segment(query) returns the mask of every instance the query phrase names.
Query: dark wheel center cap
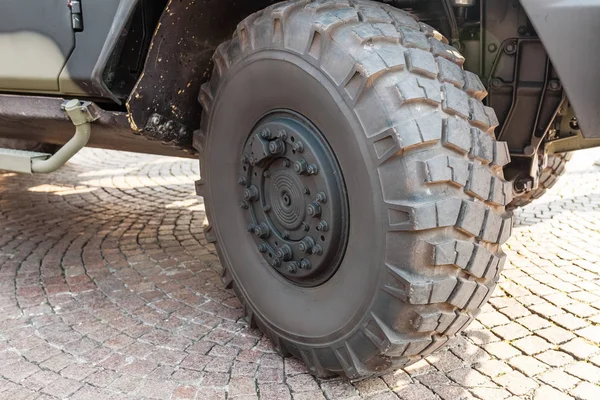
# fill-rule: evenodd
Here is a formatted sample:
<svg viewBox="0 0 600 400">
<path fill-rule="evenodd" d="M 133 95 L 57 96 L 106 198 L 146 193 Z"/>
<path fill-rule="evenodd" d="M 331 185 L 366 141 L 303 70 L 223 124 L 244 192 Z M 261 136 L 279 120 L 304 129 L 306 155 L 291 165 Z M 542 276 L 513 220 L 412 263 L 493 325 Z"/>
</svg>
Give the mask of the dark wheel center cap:
<svg viewBox="0 0 600 400">
<path fill-rule="evenodd" d="M 336 159 L 324 137 L 312 123 L 302 116 L 291 111 L 275 111 L 261 119 L 248 137 L 242 152 L 240 168 L 241 175 L 238 181 L 243 187 L 240 194 L 242 209 L 247 210 L 246 217 L 247 230 L 261 255 L 273 269 L 294 283 L 304 286 L 316 286 L 330 278 L 339 266 L 346 248 L 348 232 L 348 204 L 342 174 Z"/>
</svg>

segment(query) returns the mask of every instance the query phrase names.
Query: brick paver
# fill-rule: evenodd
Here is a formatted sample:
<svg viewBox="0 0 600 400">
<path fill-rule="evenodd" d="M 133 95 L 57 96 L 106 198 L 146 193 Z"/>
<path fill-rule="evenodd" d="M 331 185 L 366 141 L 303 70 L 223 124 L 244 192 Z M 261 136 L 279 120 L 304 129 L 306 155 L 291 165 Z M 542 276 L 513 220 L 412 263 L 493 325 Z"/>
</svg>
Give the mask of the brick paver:
<svg viewBox="0 0 600 400">
<path fill-rule="evenodd" d="M 206 242 L 202 229 L 205 218 L 203 201 L 193 194 L 193 181 L 198 178 L 198 163 L 191 160 L 87 149 L 58 172 L 49 176 L 24 176 L 0 172 L 0 399 L 139 399 L 143 398 L 174 399 L 417 399 L 598 399 L 600 392 L 600 168 L 591 165 L 600 155 L 598 150 L 577 153 L 561 181 L 539 201 L 517 212 L 513 238 L 504 246 L 510 261 L 492 298 L 475 322 L 447 347 L 412 366 L 384 376 L 353 383 L 340 378 L 314 379 L 299 360 L 277 356 L 268 339 L 242 322 L 242 308 L 232 292 L 224 288 L 219 278 L 219 262 L 213 247 Z"/>
</svg>

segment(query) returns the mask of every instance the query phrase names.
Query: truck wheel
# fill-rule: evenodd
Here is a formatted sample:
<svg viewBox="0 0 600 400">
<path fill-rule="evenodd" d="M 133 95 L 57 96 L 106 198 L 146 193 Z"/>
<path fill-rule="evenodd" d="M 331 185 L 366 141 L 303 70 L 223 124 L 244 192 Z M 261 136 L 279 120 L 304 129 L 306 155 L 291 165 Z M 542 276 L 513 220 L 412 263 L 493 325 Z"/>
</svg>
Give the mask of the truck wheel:
<svg viewBox="0 0 600 400">
<path fill-rule="evenodd" d="M 573 153 L 571 152 L 565 153 L 553 154 L 548 156 L 547 165 L 540 173 L 538 188 L 524 193 L 520 195 L 515 196 L 511 203 L 506 208 L 510 210 L 525 206 L 544 195 L 547 190 L 553 187 L 558 180 L 565 172 L 566 164 L 571 158 Z"/>
<path fill-rule="evenodd" d="M 511 200 L 512 186 L 503 179 L 502 166 L 509 162 L 507 145 L 494 139 L 493 129 L 498 123 L 493 111 L 480 103 L 486 92 L 477 76 L 462 69 L 463 59 L 440 34 L 403 11 L 373 1 L 292 1 L 274 5 L 241 21 L 232 40 L 221 45 L 214 55 L 215 66 L 211 81 L 202 88 L 199 98 L 204 110 L 201 129 L 195 133 L 195 146 L 201 150 L 201 178 L 196 189 L 204 197 L 209 223 L 206 240 L 215 243 L 223 268 L 223 282 L 234 289 L 244 307 L 246 322 L 263 330 L 280 354 L 300 357 L 315 376 L 338 374 L 354 379 L 383 374 L 416 361 L 442 346 L 471 322 L 493 291 L 506 258 L 500 247 L 511 234 L 512 215 L 504 209 Z"/>
</svg>

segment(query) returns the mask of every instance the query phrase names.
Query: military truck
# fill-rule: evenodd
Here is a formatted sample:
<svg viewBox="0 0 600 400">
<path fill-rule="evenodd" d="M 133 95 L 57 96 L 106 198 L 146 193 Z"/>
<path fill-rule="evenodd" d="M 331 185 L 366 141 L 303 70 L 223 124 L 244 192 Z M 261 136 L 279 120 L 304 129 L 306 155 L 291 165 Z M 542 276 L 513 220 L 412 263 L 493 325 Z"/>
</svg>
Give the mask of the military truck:
<svg viewBox="0 0 600 400">
<path fill-rule="evenodd" d="M 316 376 L 338 374 L 354 379 L 387 373 L 416 361 L 438 349 L 468 326 L 493 292 L 506 258 L 500 247 L 512 233 L 512 209 L 539 197 L 561 174 L 571 151 L 600 145 L 599 47 L 595 29 L 600 18 L 600 0 L 582 2 L 575 0 L 295 0 L 277 3 L 267 0 L 4 0 L 0 6 L 0 169 L 29 173 L 54 172 L 84 146 L 199 158 L 201 175 L 195 189 L 204 199 L 209 223 L 205 238 L 216 246 L 223 268 L 222 281 L 239 295 L 248 325 L 262 329 L 280 354 L 298 356 Z"/>
</svg>

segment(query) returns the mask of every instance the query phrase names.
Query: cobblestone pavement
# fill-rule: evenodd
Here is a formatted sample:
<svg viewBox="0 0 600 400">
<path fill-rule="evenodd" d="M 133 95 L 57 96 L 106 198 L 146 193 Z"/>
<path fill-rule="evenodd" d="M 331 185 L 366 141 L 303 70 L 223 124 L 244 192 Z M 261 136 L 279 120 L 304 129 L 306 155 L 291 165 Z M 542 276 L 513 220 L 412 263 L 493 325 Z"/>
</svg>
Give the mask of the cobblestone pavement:
<svg viewBox="0 0 600 400">
<path fill-rule="evenodd" d="M 194 196 L 192 183 L 198 176 L 197 161 L 96 150 L 85 150 L 59 172 L 49 176 L 21 176 L 0 172 L 0 399 L 32 398 L 115 399 L 145 398 L 176 399 L 333 399 L 352 398 L 428 400 L 470 398 L 600 399 L 600 167 L 592 167 L 592 161 L 600 157 L 599 150 L 576 154 L 567 174 L 544 198 L 518 213 L 513 237 L 506 248 L 512 264 L 507 266 L 494 297 L 467 331 L 452 341 L 450 347 L 408 368 L 386 376 L 354 383 L 339 379 L 315 380 L 298 360 L 276 356 L 268 340 L 257 331 L 248 329 L 241 321 L 242 311 L 232 292 L 223 288 L 218 276 L 218 258 L 203 237 L 204 208 L 201 199 Z"/>
</svg>

